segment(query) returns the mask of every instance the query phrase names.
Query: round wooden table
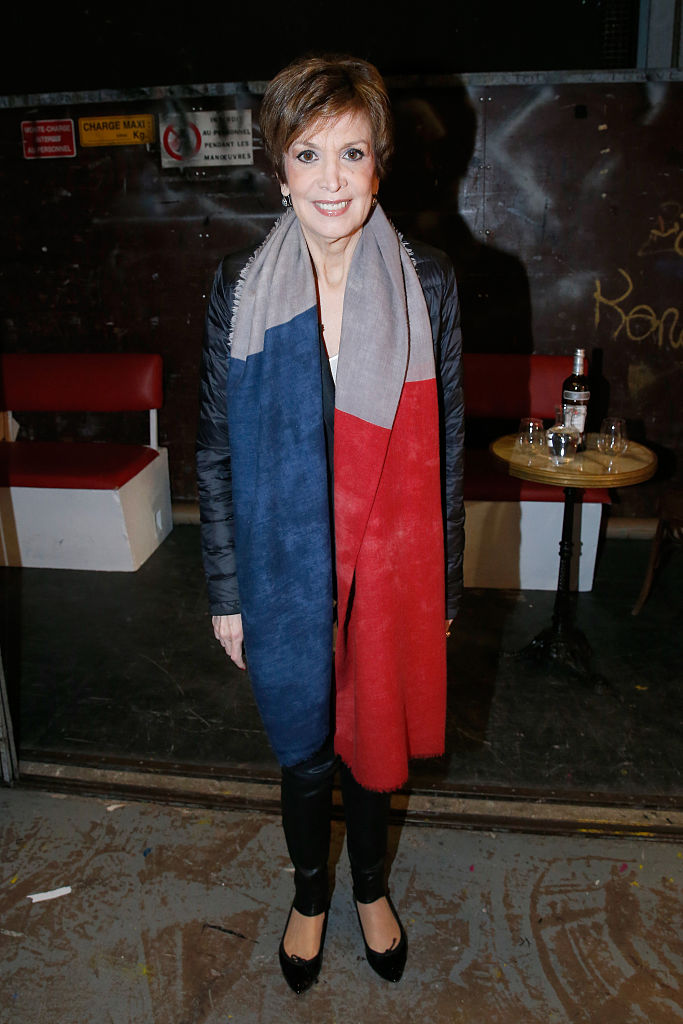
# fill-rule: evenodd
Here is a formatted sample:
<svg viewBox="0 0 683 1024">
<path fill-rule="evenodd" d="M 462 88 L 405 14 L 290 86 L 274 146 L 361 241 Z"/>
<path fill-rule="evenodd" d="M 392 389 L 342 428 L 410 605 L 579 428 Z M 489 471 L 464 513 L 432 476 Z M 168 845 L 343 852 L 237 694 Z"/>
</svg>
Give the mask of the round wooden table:
<svg viewBox="0 0 683 1024">
<path fill-rule="evenodd" d="M 596 450 L 597 435 L 588 435 L 585 451 L 577 453 L 569 463 L 557 464 L 546 454 L 527 455 L 517 444 L 517 435 L 506 435 L 494 441 L 490 447 L 493 455 L 513 477 L 563 487 L 565 496 L 562 533 L 559 550 L 559 570 L 552 624 L 538 635 L 519 653 L 523 656 L 531 655 L 537 658 L 548 659 L 557 666 L 595 678 L 591 665 L 590 645 L 584 635 L 574 624 L 569 583 L 573 544 L 574 507 L 585 488 L 614 488 L 634 485 L 651 478 L 657 469 L 657 459 L 653 452 L 642 445 L 629 441 L 625 452 L 616 456 L 605 455 Z"/>
<path fill-rule="evenodd" d="M 507 435 L 497 439 L 491 445 L 491 450 L 495 457 L 507 466 L 510 475 L 523 479 L 559 486 L 578 488 L 608 488 L 628 486 L 642 482 L 650 478 L 656 470 L 657 462 L 655 454 L 645 446 L 629 441 L 625 452 L 617 456 L 604 455 L 598 451 L 596 445 L 597 435 L 589 434 L 587 438 L 586 450 L 576 454 L 571 462 L 556 466 L 547 455 L 526 456 L 517 444 L 517 435 Z"/>
</svg>

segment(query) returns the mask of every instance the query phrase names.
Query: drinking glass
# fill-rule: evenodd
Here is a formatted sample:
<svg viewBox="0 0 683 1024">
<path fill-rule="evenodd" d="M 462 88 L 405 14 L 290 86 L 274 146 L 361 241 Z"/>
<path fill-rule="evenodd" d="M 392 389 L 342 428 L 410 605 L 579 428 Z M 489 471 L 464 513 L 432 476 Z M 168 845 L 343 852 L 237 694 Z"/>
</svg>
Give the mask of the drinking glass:
<svg viewBox="0 0 683 1024">
<path fill-rule="evenodd" d="M 575 456 L 580 438 L 580 433 L 576 428 L 560 423 L 555 423 L 546 433 L 546 440 L 548 448 L 548 453 L 554 465 L 563 465 L 570 462 Z"/>
<path fill-rule="evenodd" d="M 597 440 L 597 447 L 600 452 L 607 455 L 614 456 L 623 453 L 627 445 L 627 437 L 625 421 L 621 418 L 615 417 L 604 418 L 601 424 L 600 431 Z"/>
<path fill-rule="evenodd" d="M 524 452 L 530 455 L 545 452 L 545 435 L 542 418 L 528 417 L 520 420 L 517 442 L 518 447 Z"/>
</svg>

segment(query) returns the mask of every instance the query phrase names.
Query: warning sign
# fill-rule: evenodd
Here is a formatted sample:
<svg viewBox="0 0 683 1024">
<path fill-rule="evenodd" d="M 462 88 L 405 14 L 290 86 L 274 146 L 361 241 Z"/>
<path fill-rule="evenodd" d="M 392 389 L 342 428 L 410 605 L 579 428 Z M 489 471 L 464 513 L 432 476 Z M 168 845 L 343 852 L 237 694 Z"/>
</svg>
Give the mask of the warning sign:
<svg viewBox="0 0 683 1024">
<path fill-rule="evenodd" d="M 76 145 L 73 119 L 48 119 L 46 120 L 22 121 L 21 126 L 23 153 L 25 159 L 72 157 L 76 156 Z"/>
<path fill-rule="evenodd" d="M 80 142 L 82 146 L 109 146 L 144 144 L 155 141 L 155 120 L 154 115 L 145 114 L 141 115 L 80 117 L 78 121 Z"/>
<path fill-rule="evenodd" d="M 161 163 L 162 167 L 253 164 L 253 143 L 251 110 L 227 110 L 207 112 L 193 112 L 186 117 L 160 118 Z"/>
</svg>

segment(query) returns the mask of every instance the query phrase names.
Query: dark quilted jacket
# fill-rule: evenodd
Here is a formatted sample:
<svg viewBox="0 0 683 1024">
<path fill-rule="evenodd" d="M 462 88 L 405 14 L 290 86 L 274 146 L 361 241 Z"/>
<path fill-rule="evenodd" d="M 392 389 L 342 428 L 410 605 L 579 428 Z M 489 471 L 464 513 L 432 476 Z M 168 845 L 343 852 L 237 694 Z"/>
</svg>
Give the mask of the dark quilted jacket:
<svg viewBox="0 0 683 1024">
<path fill-rule="evenodd" d="M 196 448 L 201 527 L 202 554 L 207 581 L 210 611 L 214 615 L 238 613 L 240 609 L 234 554 L 230 448 L 227 425 L 226 390 L 231 315 L 236 283 L 251 252 L 243 252 L 224 258 L 215 276 L 207 312 L 201 373 L 199 422 Z M 439 389 L 447 576 L 447 617 L 455 616 L 461 596 L 464 537 L 463 470 L 464 415 L 459 301 L 453 269 L 445 254 L 421 243 L 411 243 L 409 247 L 423 290 L 430 315 Z"/>
</svg>

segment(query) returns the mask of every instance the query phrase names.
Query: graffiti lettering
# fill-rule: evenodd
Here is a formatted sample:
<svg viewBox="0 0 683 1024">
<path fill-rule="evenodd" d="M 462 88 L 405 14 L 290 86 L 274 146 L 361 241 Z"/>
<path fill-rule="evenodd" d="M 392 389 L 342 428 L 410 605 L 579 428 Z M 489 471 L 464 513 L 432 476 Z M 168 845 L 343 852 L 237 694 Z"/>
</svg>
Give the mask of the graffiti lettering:
<svg viewBox="0 0 683 1024">
<path fill-rule="evenodd" d="M 657 228 L 652 228 L 648 238 L 638 251 L 639 256 L 659 253 L 672 252 L 683 257 L 683 226 L 681 222 L 683 210 L 678 202 L 670 201 L 662 204 Z"/>
<path fill-rule="evenodd" d="M 603 295 L 601 281 L 597 278 L 594 295 L 595 303 L 595 327 L 600 324 L 602 306 L 608 307 L 617 314 L 619 321 L 612 334 L 612 338 L 616 339 L 623 330 L 630 341 L 644 341 L 651 337 L 656 340 L 660 349 L 666 342 L 673 349 L 683 347 L 683 328 L 677 330 L 681 312 L 673 307 L 668 307 L 660 317 L 652 307 L 645 304 L 634 305 L 628 312 L 623 305 L 633 291 L 633 283 L 629 273 L 620 267 L 619 272 L 626 281 L 626 290 L 616 298 L 610 299 Z"/>
</svg>

